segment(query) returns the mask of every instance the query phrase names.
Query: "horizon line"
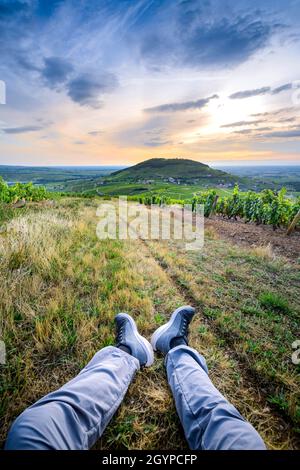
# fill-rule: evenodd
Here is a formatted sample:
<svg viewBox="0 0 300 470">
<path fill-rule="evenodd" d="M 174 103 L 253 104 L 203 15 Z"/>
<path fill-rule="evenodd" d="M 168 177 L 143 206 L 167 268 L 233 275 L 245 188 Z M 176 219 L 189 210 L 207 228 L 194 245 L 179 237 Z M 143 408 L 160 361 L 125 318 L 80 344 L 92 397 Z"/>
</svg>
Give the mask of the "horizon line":
<svg viewBox="0 0 300 470">
<path fill-rule="evenodd" d="M 13 167 L 36 168 L 99 168 L 112 168 L 129 167 L 134 166 L 148 160 L 144 160 L 136 163 L 128 164 L 118 164 L 120 165 L 106 164 L 95 165 L 89 164 L 90 165 L 72 164 L 65 164 L 61 165 L 57 164 L 41 164 L 7 163 L 0 163 L 0 167 Z M 223 163 L 221 162 L 208 162 L 204 164 L 214 167 L 221 166 L 223 167 L 230 166 L 240 167 L 238 166 L 266 166 L 264 167 L 273 166 L 300 166 L 300 161 L 296 161 L 292 161 L 282 162 L 263 162 L 259 161 L 247 162 L 239 162 L 239 163 L 227 161 Z M 196 160 L 193 161 L 200 163 L 204 163 Z"/>
</svg>

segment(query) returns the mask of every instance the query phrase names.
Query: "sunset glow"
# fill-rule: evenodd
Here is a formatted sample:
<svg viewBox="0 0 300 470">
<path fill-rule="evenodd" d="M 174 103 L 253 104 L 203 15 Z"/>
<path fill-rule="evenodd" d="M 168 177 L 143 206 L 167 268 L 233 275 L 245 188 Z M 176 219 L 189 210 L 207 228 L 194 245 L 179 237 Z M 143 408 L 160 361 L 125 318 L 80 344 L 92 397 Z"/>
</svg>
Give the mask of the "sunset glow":
<svg viewBox="0 0 300 470">
<path fill-rule="evenodd" d="M 300 163 L 300 76 L 299 61 L 300 39 L 299 33 L 300 1 L 198 1 L 104 1 L 76 2 L 72 0 L 47 2 L 21 0 L 16 2 L 0 1 L 0 25 L 1 51 L 0 80 L 4 81 L 7 89 L 6 104 L 0 104 L 1 164 L 52 165 L 121 165 L 131 164 L 153 157 L 185 157 L 208 163 L 228 162 L 235 163 Z"/>
</svg>

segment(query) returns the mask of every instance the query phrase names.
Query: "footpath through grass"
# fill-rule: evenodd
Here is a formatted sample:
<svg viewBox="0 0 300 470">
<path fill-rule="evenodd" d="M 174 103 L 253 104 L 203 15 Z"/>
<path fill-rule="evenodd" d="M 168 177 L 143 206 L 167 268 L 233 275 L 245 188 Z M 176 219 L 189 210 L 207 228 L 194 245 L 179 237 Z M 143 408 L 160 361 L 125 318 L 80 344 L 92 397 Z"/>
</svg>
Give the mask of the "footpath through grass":
<svg viewBox="0 0 300 470">
<path fill-rule="evenodd" d="M 298 448 L 296 428 L 297 370 L 290 362 L 291 342 L 295 337 L 297 324 L 298 280 L 296 268 L 279 260 L 265 261 L 253 250 L 243 251 L 217 239 L 213 233 L 209 233 L 204 253 L 186 253 L 178 243 L 100 240 L 96 236 L 96 200 L 74 199 L 61 200 L 52 207 L 35 205 L 4 224 L 6 228 L 0 235 L 0 330 L 7 349 L 7 364 L 1 367 L 0 400 L 1 438 L 3 444 L 9 425 L 18 414 L 37 399 L 71 379 L 99 349 L 114 342 L 114 315 L 123 310 L 133 315 L 142 334 L 149 337 L 156 328 L 168 319 L 173 309 L 191 299 L 198 308 L 198 314 L 193 321 L 191 331 L 191 345 L 199 350 L 207 359 L 211 377 L 216 385 L 260 432 L 270 448 Z M 153 366 L 138 373 L 121 407 L 96 447 L 108 449 L 182 449 L 187 447 L 167 384 L 162 358 L 158 357 Z M 249 366 L 261 374 L 262 381 L 249 379 L 240 360 L 243 355 Z M 269 396 L 266 382 L 275 384 L 274 393 Z"/>
</svg>

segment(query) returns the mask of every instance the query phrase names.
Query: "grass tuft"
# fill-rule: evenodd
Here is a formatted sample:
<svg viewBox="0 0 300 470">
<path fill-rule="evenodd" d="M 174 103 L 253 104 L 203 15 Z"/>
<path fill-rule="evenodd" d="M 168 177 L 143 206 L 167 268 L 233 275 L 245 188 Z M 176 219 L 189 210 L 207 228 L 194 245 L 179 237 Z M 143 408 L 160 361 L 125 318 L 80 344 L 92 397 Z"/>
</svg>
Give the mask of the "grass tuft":
<svg viewBox="0 0 300 470">
<path fill-rule="evenodd" d="M 264 246 L 257 246 L 252 249 L 254 255 L 255 255 L 263 260 L 270 261 L 274 261 L 276 257 L 271 244 L 270 243 Z"/>
<path fill-rule="evenodd" d="M 266 309 L 270 309 L 275 312 L 284 313 L 289 313 L 290 311 L 289 305 L 287 300 L 285 298 L 278 294 L 273 292 L 263 292 L 259 297 L 260 304 Z"/>
</svg>

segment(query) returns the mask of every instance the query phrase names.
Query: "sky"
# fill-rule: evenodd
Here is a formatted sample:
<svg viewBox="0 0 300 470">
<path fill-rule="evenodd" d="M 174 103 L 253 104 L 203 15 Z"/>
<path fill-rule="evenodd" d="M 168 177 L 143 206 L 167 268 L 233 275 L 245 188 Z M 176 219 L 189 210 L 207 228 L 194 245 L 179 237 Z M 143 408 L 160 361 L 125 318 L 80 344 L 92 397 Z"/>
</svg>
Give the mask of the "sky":
<svg viewBox="0 0 300 470">
<path fill-rule="evenodd" d="M 210 164 L 287 164 L 300 163 L 300 0 L 74 0 L 0 0 L 0 164 L 37 165 L 130 165 L 152 157 L 189 158 Z"/>
</svg>

